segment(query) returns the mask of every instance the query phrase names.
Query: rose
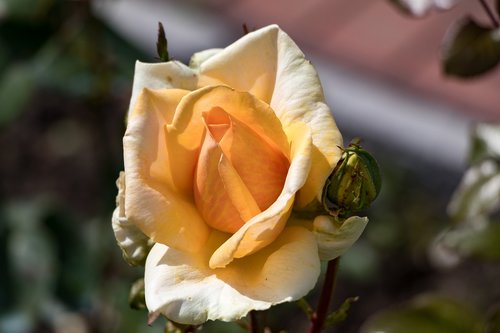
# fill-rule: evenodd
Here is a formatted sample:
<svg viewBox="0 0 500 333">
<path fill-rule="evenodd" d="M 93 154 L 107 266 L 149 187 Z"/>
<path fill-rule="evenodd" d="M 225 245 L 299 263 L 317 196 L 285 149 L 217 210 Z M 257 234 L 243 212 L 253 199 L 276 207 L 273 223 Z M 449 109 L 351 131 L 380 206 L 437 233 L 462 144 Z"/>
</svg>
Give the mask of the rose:
<svg viewBox="0 0 500 333">
<path fill-rule="evenodd" d="M 314 287 L 320 272 L 320 259 L 331 259 L 343 253 L 359 236 L 367 222 L 366 218 L 352 217 L 339 226 L 329 217 L 314 213 L 319 204 L 324 183 L 340 158 L 342 139 L 329 109 L 325 103 L 321 86 L 314 68 L 290 38 L 275 25 L 248 34 L 224 50 L 208 50 L 194 55 L 188 67 L 176 61 L 154 64 L 137 63 L 127 127 L 124 140 L 125 181 L 119 181 L 118 206 L 113 219 L 115 233 L 127 259 L 140 263 L 148 238 L 156 243 L 148 254 L 145 269 L 145 291 L 147 307 L 152 314 L 161 314 L 178 323 L 198 324 L 208 320 L 234 320 L 246 315 L 251 310 L 264 310 L 275 304 L 300 298 Z"/>
</svg>

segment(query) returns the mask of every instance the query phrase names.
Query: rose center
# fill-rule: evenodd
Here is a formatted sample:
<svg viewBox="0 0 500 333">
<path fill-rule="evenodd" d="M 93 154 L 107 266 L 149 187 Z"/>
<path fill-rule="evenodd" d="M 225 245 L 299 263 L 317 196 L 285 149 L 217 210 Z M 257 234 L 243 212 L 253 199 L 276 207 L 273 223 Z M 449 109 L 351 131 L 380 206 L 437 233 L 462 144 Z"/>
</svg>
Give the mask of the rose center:
<svg viewBox="0 0 500 333">
<path fill-rule="evenodd" d="M 289 166 L 289 162 L 285 155 L 269 144 L 269 139 L 261 136 L 249 126 L 232 116 L 229 112 L 217 106 L 202 114 L 205 127 L 205 134 L 198 161 L 195 174 L 194 193 L 196 205 L 208 225 L 221 231 L 232 233 L 236 232 L 240 227 L 253 217 L 268 208 L 278 197 L 282 191 Z"/>
</svg>

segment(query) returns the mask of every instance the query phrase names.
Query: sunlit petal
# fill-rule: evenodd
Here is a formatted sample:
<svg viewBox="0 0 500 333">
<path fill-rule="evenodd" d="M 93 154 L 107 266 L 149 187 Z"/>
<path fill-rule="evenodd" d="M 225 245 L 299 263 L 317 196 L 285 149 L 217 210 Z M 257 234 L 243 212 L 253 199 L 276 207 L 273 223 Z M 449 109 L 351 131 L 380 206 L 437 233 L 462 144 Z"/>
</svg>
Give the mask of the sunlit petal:
<svg viewBox="0 0 500 333">
<path fill-rule="evenodd" d="M 129 113 L 133 111 L 138 98 L 144 88 L 153 89 L 166 89 L 175 88 L 187 90 L 193 90 L 196 88 L 198 79 L 196 73 L 191 69 L 180 62 L 176 61 L 156 63 L 144 63 L 137 60 L 135 67 L 134 80 L 131 99 Z"/>
<path fill-rule="evenodd" d="M 277 66 L 275 86 L 270 105 L 275 111 L 285 127 L 298 121 L 306 123 L 311 128 L 313 146 L 311 170 L 307 180 L 296 201 L 296 206 L 304 207 L 315 200 L 320 201 L 324 183 L 341 156 L 342 138 L 329 108 L 326 104 L 318 75 L 311 62 L 306 59 L 301 51 L 285 32 L 279 30 L 277 37 Z"/>
<path fill-rule="evenodd" d="M 275 304 L 295 300 L 303 296 L 314 287 L 320 271 L 320 265 L 314 236 L 303 227 L 286 228 L 272 244 L 256 254 L 238 260 L 222 269 L 209 269 L 208 262 L 209 254 L 225 239 L 221 233 L 214 232 L 206 246 L 201 252 L 194 254 L 175 250 L 157 243 L 151 251 L 146 263 L 145 280 L 146 305 L 151 313 L 161 313 L 173 321 L 186 324 L 200 324 L 208 320 L 234 321 L 244 316 L 251 310 L 264 310 Z"/>
<path fill-rule="evenodd" d="M 125 208 L 128 219 L 156 242 L 162 242 L 172 247 L 195 251 L 205 243 L 209 233 L 209 229 L 205 224 L 192 202 L 177 190 L 174 180 L 177 176 L 172 169 L 168 167 L 173 157 L 167 153 L 163 128 L 172 119 L 175 108 L 187 92 L 180 90 L 172 90 L 152 91 L 145 89 L 139 97 L 134 110 L 130 115 L 126 133 L 124 139 L 124 154 L 126 185 Z"/>
</svg>

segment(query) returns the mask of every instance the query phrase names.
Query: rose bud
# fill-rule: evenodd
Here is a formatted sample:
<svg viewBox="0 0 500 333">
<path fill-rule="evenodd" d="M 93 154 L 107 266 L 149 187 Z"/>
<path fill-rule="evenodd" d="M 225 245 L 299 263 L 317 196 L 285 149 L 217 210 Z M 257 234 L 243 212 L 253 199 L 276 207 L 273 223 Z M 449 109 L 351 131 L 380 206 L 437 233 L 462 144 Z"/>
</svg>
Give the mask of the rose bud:
<svg viewBox="0 0 500 333">
<path fill-rule="evenodd" d="M 334 170 L 325 183 L 323 195 L 323 204 L 325 208 L 331 215 L 343 218 L 368 207 L 374 201 L 381 189 L 381 180 L 380 171 L 377 163 L 373 156 L 361 147 L 357 142 L 353 142 L 345 149 L 341 158 Z"/>
</svg>

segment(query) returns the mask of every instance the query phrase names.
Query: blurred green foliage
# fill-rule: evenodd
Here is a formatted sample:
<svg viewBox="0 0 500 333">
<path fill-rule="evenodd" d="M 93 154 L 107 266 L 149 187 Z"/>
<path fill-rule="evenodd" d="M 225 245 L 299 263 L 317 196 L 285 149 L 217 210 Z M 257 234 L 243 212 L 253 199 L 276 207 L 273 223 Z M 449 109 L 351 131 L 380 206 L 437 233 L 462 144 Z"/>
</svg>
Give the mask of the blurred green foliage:
<svg viewBox="0 0 500 333">
<path fill-rule="evenodd" d="M 465 305 L 448 298 L 434 295 L 422 295 L 394 309 L 383 311 L 369 320 L 362 329 L 360 333 L 374 333 L 378 332 L 391 333 L 476 333 L 484 332 L 481 329 L 481 318 L 479 314 Z"/>
<path fill-rule="evenodd" d="M 145 314 L 129 309 L 127 299 L 131 282 L 143 273 L 139 270 L 130 270 L 124 265 L 110 228 L 110 215 L 114 206 L 115 180 L 122 162 L 120 144 L 135 60 L 144 57 L 93 14 L 88 1 L 29 0 L 10 0 L 0 2 L 0 153 L 2 157 L 0 193 L 0 332 L 13 333 L 38 332 L 131 332 L 150 331 Z M 163 327 L 160 321 L 155 327 Z"/>
<path fill-rule="evenodd" d="M 133 61 L 142 55 L 115 33 L 102 21 L 92 14 L 90 2 L 84 1 L 42 0 L 12 0 L 4 2 L 4 13 L 0 20 L 0 99 L 2 103 L 0 114 L 0 126 L 5 126 L 22 112 L 37 89 L 46 88 L 54 90 L 60 93 L 87 99 L 98 99 L 105 95 L 127 89 L 133 72 Z"/>
<path fill-rule="evenodd" d="M 473 256 L 488 260 L 500 260 L 500 222 L 497 217 L 500 207 L 500 126 L 496 124 L 477 124 L 472 136 L 472 150 L 470 156 L 471 165 L 464 175 L 448 206 L 448 211 L 455 224 L 440 235 L 435 245 L 440 246 L 448 252 L 448 254 L 457 258 Z"/>
<path fill-rule="evenodd" d="M 448 211 L 455 224 L 441 232 L 431 244 L 429 253 L 431 262 L 449 269 L 462 265 L 471 272 L 478 268 L 471 258 L 486 265 L 492 265 L 491 277 L 469 278 L 476 282 L 467 284 L 467 274 L 460 275 L 461 283 L 469 290 L 465 294 L 442 296 L 432 295 L 418 296 L 412 300 L 374 314 L 363 327 L 362 333 L 381 332 L 391 333 L 434 332 L 444 332 L 451 333 L 468 332 L 489 333 L 498 330 L 498 295 L 496 267 L 500 259 L 500 222 L 496 216 L 500 207 L 500 139 L 500 126 L 496 124 L 478 124 L 473 132 L 470 156 L 471 164 L 451 199 Z M 493 284 L 477 282 L 481 279 L 492 281 Z"/>
</svg>

